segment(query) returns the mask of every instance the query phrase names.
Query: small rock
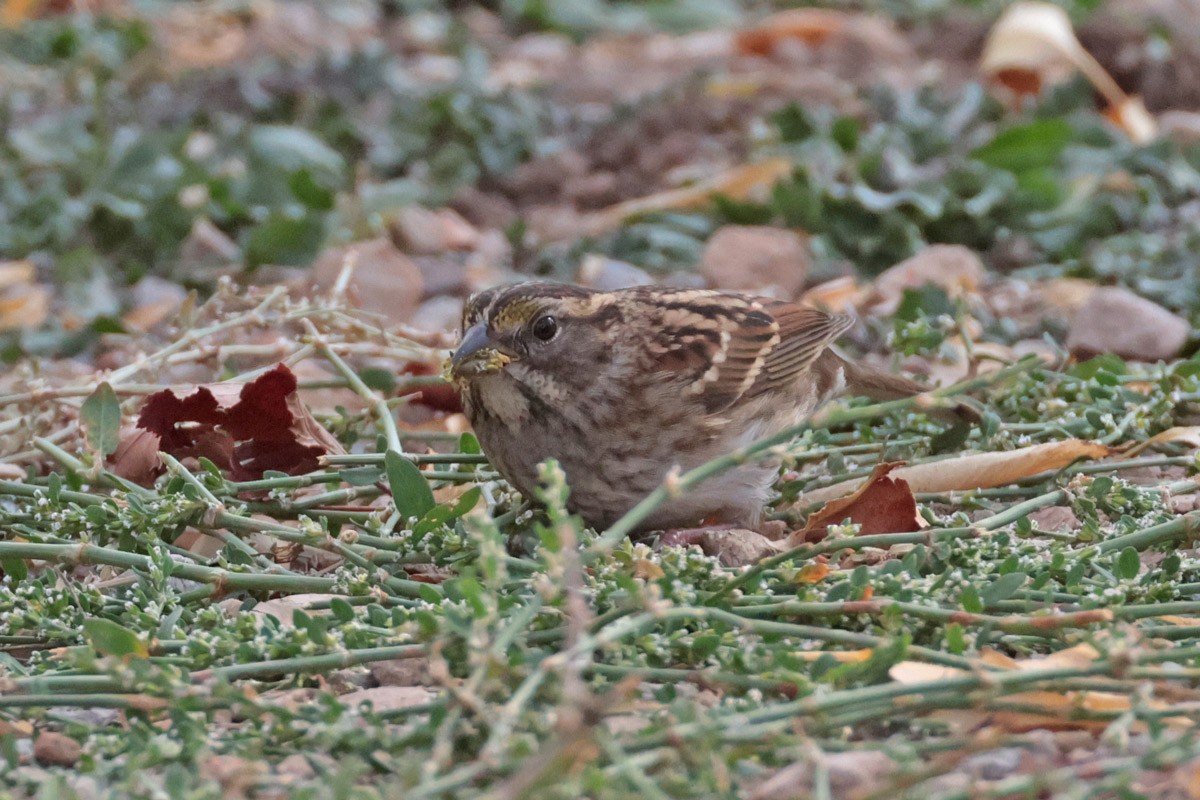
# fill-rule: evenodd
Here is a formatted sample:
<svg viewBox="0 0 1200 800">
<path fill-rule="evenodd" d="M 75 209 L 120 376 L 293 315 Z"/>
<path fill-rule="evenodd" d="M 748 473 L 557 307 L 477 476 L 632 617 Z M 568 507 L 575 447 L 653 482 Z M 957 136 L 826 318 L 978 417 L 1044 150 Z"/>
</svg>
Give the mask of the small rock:
<svg viewBox="0 0 1200 800">
<path fill-rule="evenodd" d="M 986 271 L 981 259 L 976 253 L 961 245 L 931 245 L 913 256 L 887 269 L 876 278 L 873 289 L 873 294 L 877 300 L 871 309 L 876 314 L 890 315 L 898 308 L 906 289 L 915 289 L 930 283 L 943 289 L 952 297 L 977 290 L 985 279 Z"/>
<path fill-rule="evenodd" d="M 146 276 L 129 289 L 133 308 L 122 316 L 122 320 L 126 325 L 139 331 L 147 331 L 167 319 L 176 315 L 187 296 L 187 292 L 176 283 L 153 276 Z"/>
<path fill-rule="evenodd" d="M 428 298 L 451 294 L 458 295 L 466 294 L 469 290 L 468 270 L 463 258 L 460 254 L 437 256 L 418 256 L 413 259 L 422 275 L 424 297 Z"/>
<path fill-rule="evenodd" d="M 553 242 L 571 240 L 585 234 L 588 229 L 588 220 L 571 206 L 555 202 L 527 208 L 524 216 L 530 234 L 544 242 Z"/>
<path fill-rule="evenodd" d="M 1189 513 L 1196 510 L 1198 498 L 1194 495 L 1180 495 L 1171 497 L 1171 506 L 1174 513 L 1181 514 Z"/>
<path fill-rule="evenodd" d="M 621 199 L 617 175 L 610 171 L 598 171 L 586 175 L 569 178 L 563 183 L 563 190 L 567 199 L 584 208 L 598 208 L 616 203 Z"/>
<path fill-rule="evenodd" d="M 327 249 L 312 266 L 312 280 L 323 292 L 331 289 L 337 282 L 352 253 L 356 254 L 357 261 L 347 287 L 347 297 L 363 310 L 380 315 L 392 323 L 405 321 L 416 308 L 423 295 L 423 278 L 417 265 L 386 237 Z"/>
<path fill-rule="evenodd" d="M 1193 111 L 1171 110 L 1159 115 L 1159 125 L 1161 133 L 1166 137 L 1183 146 L 1192 146 L 1200 143 L 1200 113 Z"/>
<path fill-rule="evenodd" d="M 1080 527 L 1080 522 L 1070 507 L 1056 506 L 1038 510 L 1030 514 L 1029 518 L 1036 528 L 1050 532 L 1076 530 Z"/>
<path fill-rule="evenodd" d="M 409 254 L 418 255 L 436 255 L 455 250 L 468 250 L 474 247 L 478 239 L 478 232 L 462 215 L 450 208 L 432 209 L 414 205 L 401 208 L 390 217 L 389 230 L 396 244 Z"/>
<path fill-rule="evenodd" d="M 61 733 L 50 731 L 43 731 L 37 735 L 33 747 L 33 756 L 38 763 L 45 766 L 52 766 L 71 767 L 77 763 L 82 753 L 81 745 L 74 739 Z"/>
<path fill-rule="evenodd" d="M 1076 357 L 1085 358 L 1104 353 L 1113 353 L 1123 358 L 1144 361 L 1169 360 L 1178 354 L 1188 339 L 1190 328 L 1188 322 L 1155 303 L 1120 287 L 1104 287 L 1094 291 L 1072 321 L 1066 345 Z"/>
<path fill-rule="evenodd" d="M 772 294 L 786 298 L 793 298 L 803 286 L 809 271 L 811 259 L 806 243 L 799 235 L 791 231 L 764 226 L 745 226 L 729 225 L 720 228 L 709 240 L 702 256 L 701 271 L 711 287 L 718 289 Z"/>
<path fill-rule="evenodd" d="M 280 761 L 277 766 L 279 774 L 288 776 L 294 779 L 309 779 L 315 776 L 315 772 L 309 761 L 306 757 L 299 754 L 292 754 Z"/>
<path fill-rule="evenodd" d="M 487 193 L 474 186 L 468 186 L 459 191 L 449 205 L 477 228 L 506 230 L 517 218 L 517 211 L 511 202 L 502 195 L 495 193 Z"/>
<path fill-rule="evenodd" d="M 247 789 L 257 783 L 267 770 L 267 765 L 263 762 L 247 759 L 232 755 L 211 755 L 203 762 L 202 769 L 205 775 L 217 781 L 227 797 L 242 796 Z"/>
<path fill-rule="evenodd" d="M 784 544 L 772 540 L 755 531 L 737 528 L 731 529 L 713 528 L 675 531 L 664 534 L 660 541 L 660 546 L 687 546 L 695 544 L 707 555 L 717 557 L 721 564 L 727 567 L 737 567 L 751 565 L 778 553 L 785 548 Z"/>
<path fill-rule="evenodd" d="M 429 664 L 425 659 L 417 658 L 406 658 L 368 663 L 368 668 L 371 675 L 380 686 L 416 686 L 431 685 L 433 680 L 429 673 Z"/>
<path fill-rule="evenodd" d="M 887 777 L 896 770 L 896 763 L 883 752 L 864 750 L 829 754 L 821 756 L 827 771 L 832 796 L 836 798 L 865 796 L 880 786 Z M 814 773 L 814 765 L 807 760 L 781 769 L 757 787 L 750 795 L 751 800 L 790 800 L 811 797 Z"/>
<path fill-rule="evenodd" d="M 654 283 L 653 278 L 643 270 L 629 263 L 597 254 L 586 254 L 580 262 L 578 278 L 580 283 L 585 286 L 603 291 L 609 291 L 634 286 L 648 285 Z"/>
<path fill-rule="evenodd" d="M 417 330 L 431 333 L 452 332 L 459 328 L 462 314 L 463 302 L 460 298 L 448 296 L 438 296 L 430 299 L 421 304 L 409 317 L 408 324 Z"/>
<path fill-rule="evenodd" d="M 338 696 L 339 701 L 349 709 L 357 710 L 362 703 L 369 702 L 374 712 L 383 712 L 425 704 L 436 698 L 437 692 L 423 687 L 401 686 L 381 686 L 368 689 L 362 689 Z"/>
<path fill-rule="evenodd" d="M 964 760 L 960 766 L 961 770 L 969 773 L 980 779 L 990 781 L 1001 780 L 1010 776 L 1017 770 L 1020 765 L 1024 751 L 1020 748 L 1004 748 L 980 753 Z"/>
<path fill-rule="evenodd" d="M 177 260 L 181 274 L 191 274 L 192 271 L 224 267 L 242 262 L 242 252 L 238 245 L 226 234 L 205 218 L 201 217 L 196 219 L 188 235 L 181 245 Z"/>
<path fill-rule="evenodd" d="M 572 178 L 577 178 L 587 174 L 589 167 L 589 159 L 574 148 L 565 150 L 526 162 L 518 167 L 503 181 L 505 189 L 512 195 L 520 199 L 520 204 L 552 202 L 557 199 L 564 182 Z"/>
</svg>

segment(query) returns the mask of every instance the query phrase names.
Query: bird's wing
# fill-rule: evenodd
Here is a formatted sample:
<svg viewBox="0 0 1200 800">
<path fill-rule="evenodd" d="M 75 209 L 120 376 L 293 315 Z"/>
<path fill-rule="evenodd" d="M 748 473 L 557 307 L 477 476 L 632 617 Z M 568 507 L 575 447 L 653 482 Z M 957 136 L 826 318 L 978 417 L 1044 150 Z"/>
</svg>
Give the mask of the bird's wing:
<svg viewBox="0 0 1200 800">
<path fill-rule="evenodd" d="M 725 410 L 740 400 L 790 383 L 807 369 L 832 341 L 852 325 L 852 319 L 781 301 L 697 291 L 677 294 L 669 302 L 656 298 L 661 323 L 653 345 L 657 370 L 681 378 L 685 393 L 696 397 L 709 414 Z"/>
</svg>

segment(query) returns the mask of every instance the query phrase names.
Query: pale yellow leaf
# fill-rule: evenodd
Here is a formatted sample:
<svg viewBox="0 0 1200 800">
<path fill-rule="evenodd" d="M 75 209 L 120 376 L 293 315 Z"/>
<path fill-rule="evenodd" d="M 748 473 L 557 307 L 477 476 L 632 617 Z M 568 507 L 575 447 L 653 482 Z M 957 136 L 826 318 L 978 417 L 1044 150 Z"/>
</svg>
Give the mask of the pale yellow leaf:
<svg viewBox="0 0 1200 800">
<path fill-rule="evenodd" d="M 25 260 L 0 262 L 0 290 L 8 289 L 15 286 L 32 284 L 36 279 L 36 269 L 32 262 Z"/>
<path fill-rule="evenodd" d="M 924 464 L 902 467 L 891 472 L 890 477 L 906 480 L 913 493 L 960 491 L 1004 486 L 1033 475 L 1065 467 L 1077 460 L 1101 458 L 1109 454 L 1108 446 L 1077 439 L 1041 444 L 1015 450 L 967 455 Z M 861 479 L 842 482 L 807 493 L 800 498 L 800 504 L 805 505 L 827 502 L 855 491 L 862 484 Z"/>
<path fill-rule="evenodd" d="M 817 661 L 825 657 L 832 657 L 837 663 L 861 663 L 867 661 L 873 654 L 872 648 L 844 651 L 795 651 L 791 654 L 800 660 L 809 661 Z"/>
<path fill-rule="evenodd" d="M 1076 72 L 1082 73 L 1109 104 L 1108 115 L 1136 143 L 1144 143 L 1157 136 L 1157 124 L 1140 99 L 1127 95 L 1105 69 L 1081 44 L 1066 13 L 1062 8 L 1047 2 L 1020 2 L 1010 5 L 993 26 L 985 42 L 980 61 L 981 70 L 989 79 L 1007 86 L 1018 93 L 1037 93 L 1044 87 L 1065 82 Z"/>
<path fill-rule="evenodd" d="M 950 667 L 914 661 L 903 661 L 892 666 L 889 670 L 889 676 L 895 681 L 902 684 L 911 684 L 946 680 L 959 677 L 968 674 L 966 671 Z"/>
<path fill-rule="evenodd" d="M 1128 459 L 1137 455 L 1146 449 L 1155 445 L 1176 442 L 1182 443 L 1192 448 L 1200 448 L 1200 426 L 1186 426 L 1182 427 L 1175 427 L 1165 430 L 1145 441 L 1134 445 L 1120 454 L 1118 459 Z"/>
<path fill-rule="evenodd" d="M 587 228 L 590 235 L 599 235 L 617 227 L 630 217 L 658 211 L 688 209 L 705 206 L 717 194 L 741 200 L 747 199 L 767 190 L 792 171 L 792 160 L 784 158 L 774 158 L 737 167 L 687 187 L 665 191 L 615 204 L 588 217 Z"/>
<path fill-rule="evenodd" d="M 16 286 L 0 298 L 0 330 L 29 329 L 38 327 L 45 321 L 49 313 L 51 293 L 48 288 L 38 285 Z"/>
</svg>

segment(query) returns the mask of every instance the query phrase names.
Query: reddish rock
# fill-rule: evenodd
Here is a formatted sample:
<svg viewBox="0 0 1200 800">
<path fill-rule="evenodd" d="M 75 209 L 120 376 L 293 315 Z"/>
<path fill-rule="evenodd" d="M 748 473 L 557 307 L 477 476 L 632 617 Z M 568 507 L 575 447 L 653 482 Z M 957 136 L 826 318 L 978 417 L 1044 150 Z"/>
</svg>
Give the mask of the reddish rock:
<svg viewBox="0 0 1200 800">
<path fill-rule="evenodd" d="M 710 286 L 717 289 L 769 294 L 784 298 L 793 298 L 803 286 L 810 268 L 811 258 L 805 242 L 799 235 L 791 231 L 773 227 L 728 225 L 719 229 L 708 241 L 702 258 L 701 271 Z"/>
<path fill-rule="evenodd" d="M 1104 287 L 1094 291 L 1072 321 L 1066 346 L 1077 357 L 1086 358 L 1103 353 L 1113 353 L 1123 358 L 1142 361 L 1168 360 L 1177 356 L 1189 338 L 1190 326 L 1188 322 L 1155 303 L 1139 296 L 1124 288 Z"/>
<path fill-rule="evenodd" d="M 336 284 L 348 259 L 358 259 L 346 289 L 347 298 L 360 309 L 380 315 L 392 323 L 405 321 L 420 303 L 424 293 L 424 283 L 420 269 L 410 258 L 398 250 L 388 238 L 380 238 L 326 250 L 312 266 L 312 280 L 321 291 L 328 291 Z"/>
</svg>

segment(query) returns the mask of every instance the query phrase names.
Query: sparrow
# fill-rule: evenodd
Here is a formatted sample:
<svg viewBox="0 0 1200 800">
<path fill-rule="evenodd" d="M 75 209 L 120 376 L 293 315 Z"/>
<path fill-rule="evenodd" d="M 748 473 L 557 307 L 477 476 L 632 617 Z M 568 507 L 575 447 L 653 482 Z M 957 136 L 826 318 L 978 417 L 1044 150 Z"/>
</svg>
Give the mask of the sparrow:
<svg viewBox="0 0 1200 800">
<path fill-rule="evenodd" d="M 564 470 L 570 490 L 568 508 L 598 530 L 608 527 L 661 484 L 672 470 L 684 472 L 809 419 L 827 401 L 846 392 L 882 401 L 915 395 L 928 389 L 914 381 L 853 363 L 830 348 L 853 324 L 855 319 L 790 302 L 721 291 L 645 286 L 601 292 L 560 283 L 530 282 L 496 287 L 473 295 L 464 306 L 460 344 L 444 366 L 486 455 L 502 476 L 528 498 L 533 496 L 540 463 L 552 457 Z M 770 459 L 741 465 L 667 501 L 643 521 L 639 530 L 679 529 L 718 522 L 753 528 L 770 497 L 781 464 Z"/>
</svg>

